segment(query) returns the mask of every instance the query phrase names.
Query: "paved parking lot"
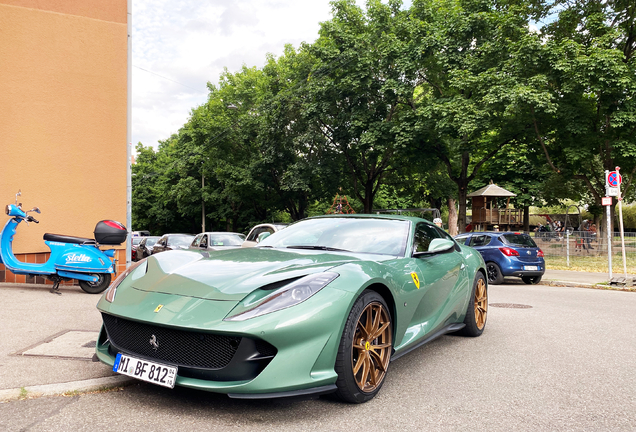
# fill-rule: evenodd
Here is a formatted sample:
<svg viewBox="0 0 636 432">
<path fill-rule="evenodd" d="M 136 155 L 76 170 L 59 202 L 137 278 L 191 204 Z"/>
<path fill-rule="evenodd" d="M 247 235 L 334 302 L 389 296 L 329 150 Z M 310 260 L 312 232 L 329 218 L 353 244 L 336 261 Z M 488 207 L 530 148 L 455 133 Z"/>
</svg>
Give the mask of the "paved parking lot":
<svg viewBox="0 0 636 432">
<path fill-rule="evenodd" d="M 256 401 L 232 400 L 224 396 L 185 389 L 170 390 L 146 384 L 135 384 L 116 391 L 60 397 L 45 397 L 0 403 L 0 430 L 54 431 L 71 429 L 88 430 L 101 429 L 171 431 L 176 428 L 194 430 L 348 431 L 358 429 L 373 431 L 400 430 L 404 431 L 509 430 L 634 431 L 636 427 L 636 293 L 579 288 L 510 284 L 491 287 L 488 325 L 483 336 L 475 339 L 446 336 L 392 363 L 387 380 L 378 397 L 363 405 L 345 405 L 324 399 Z M 103 366 L 79 360 L 48 359 L 59 369 L 69 371 L 87 364 L 90 368 Z M 0 363 L 3 374 L 11 373 L 3 358 Z M 86 317 L 86 325 L 91 326 L 96 317 Z M 78 293 L 80 302 L 92 297 Z"/>
</svg>

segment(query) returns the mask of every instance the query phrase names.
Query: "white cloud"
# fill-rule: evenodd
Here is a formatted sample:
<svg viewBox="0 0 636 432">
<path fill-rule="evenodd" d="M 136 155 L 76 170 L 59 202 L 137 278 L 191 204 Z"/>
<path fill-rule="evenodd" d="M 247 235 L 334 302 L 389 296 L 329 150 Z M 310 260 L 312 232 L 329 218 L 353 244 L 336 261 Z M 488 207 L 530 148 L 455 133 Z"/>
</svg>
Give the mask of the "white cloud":
<svg viewBox="0 0 636 432">
<path fill-rule="evenodd" d="M 299 1 L 295 0 L 157 0 L 134 0 L 132 14 L 133 34 L 132 109 L 132 141 L 135 146 L 137 142 L 156 147 L 159 140 L 164 140 L 177 131 L 188 119 L 191 109 L 205 102 L 208 94 L 206 85 L 208 81 L 216 84 L 224 67 L 236 72 L 242 65 L 263 67 L 268 52 L 281 56 L 285 44 L 289 43 L 297 47 L 302 41 L 312 42 L 318 37 L 319 23 L 330 19 L 331 8 L 328 0 Z"/>
</svg>

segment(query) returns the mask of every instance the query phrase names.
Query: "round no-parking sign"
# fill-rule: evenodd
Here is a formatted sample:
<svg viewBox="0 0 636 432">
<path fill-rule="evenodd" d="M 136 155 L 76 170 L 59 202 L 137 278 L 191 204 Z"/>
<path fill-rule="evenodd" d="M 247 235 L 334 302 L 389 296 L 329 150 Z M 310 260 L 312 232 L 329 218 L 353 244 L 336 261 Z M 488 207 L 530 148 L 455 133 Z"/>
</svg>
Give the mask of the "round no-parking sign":
<svg viewBox="0 0 636 432">
<path fill-rule="evenodd" d="M 622 182 L 622 176 L 616 171 L 610 171 L 607 177 L 607 184 L 611 187 L 618 187 Z"/>
</svg>

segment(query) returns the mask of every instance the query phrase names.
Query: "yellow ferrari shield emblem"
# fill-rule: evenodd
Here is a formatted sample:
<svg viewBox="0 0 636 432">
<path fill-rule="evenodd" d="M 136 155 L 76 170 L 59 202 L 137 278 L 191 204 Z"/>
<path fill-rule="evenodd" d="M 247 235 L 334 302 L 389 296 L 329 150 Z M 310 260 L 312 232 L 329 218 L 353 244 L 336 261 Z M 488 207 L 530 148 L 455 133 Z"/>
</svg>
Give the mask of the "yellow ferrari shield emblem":
<svg viewBox="0 0 636 432">
<path fill-rule="evenodd" d="M 416 272 L 412 272 L 411 275 L 414 282 L 418 290 L 420 287 L 420 282 L 418 276 Z"/>
<path fill-rule="evenodd" d="M 160 311 L 163 307 L 163 305 L 161 304 L 159 304 L 154 311 L 156 313 Z"/>
</svg>

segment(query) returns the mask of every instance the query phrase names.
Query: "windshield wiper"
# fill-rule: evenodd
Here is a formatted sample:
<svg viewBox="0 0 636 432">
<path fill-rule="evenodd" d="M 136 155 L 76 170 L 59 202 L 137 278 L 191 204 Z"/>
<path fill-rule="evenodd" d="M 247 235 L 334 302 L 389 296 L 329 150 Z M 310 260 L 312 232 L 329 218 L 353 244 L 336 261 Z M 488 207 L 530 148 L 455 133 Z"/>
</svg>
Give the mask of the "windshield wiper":
<svg viewBox="0 0 636 432">
<path fill-rule="evenodd" d="M 287 246 L 287 248 L 296 249 L 318 250 L 331 251 L 351 252 L 351 251 L 343 249 L 336 248 L 324 246 L 317 246 L 299 245 L 295 245 L 293 246 Z"/>
</svg>

